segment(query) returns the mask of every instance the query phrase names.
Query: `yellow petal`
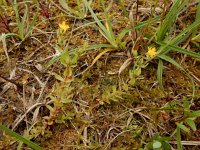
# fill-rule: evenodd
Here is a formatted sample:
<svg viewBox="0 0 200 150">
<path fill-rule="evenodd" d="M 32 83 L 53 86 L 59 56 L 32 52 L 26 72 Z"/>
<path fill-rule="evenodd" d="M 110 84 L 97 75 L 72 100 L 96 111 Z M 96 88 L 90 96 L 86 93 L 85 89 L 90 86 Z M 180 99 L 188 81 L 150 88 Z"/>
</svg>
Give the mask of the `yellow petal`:
<svg viewBox="0 0 200 150">
<path fill-rule="evenodd" d="M 65 21 L 64 22 L 63 20 L 61 24 L 59 24 L 59 28 L 65 32 L 66 31 L 69 29 L 69 25 L 67 25 Z"/>
<path fill-rule="evenodd" d="M 154 47 L 149 47 L 148 50 L 147 55 L 151 58 L 155 56 L 156 54 L 156 48 Z"/>
</svg>

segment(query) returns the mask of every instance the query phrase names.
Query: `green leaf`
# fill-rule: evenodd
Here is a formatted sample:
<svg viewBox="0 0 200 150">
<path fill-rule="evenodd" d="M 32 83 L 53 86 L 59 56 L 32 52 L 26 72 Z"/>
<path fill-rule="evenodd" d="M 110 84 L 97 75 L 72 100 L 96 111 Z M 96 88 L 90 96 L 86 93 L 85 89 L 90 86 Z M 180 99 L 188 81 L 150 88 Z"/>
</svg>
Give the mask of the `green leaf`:
<svg viewBox="0 0 200 150">
<path fill-rule="evenodd" d="M 91 45 L 85 48 L 85 51 L 88 51 L 96 49 L 105 48 L 113 48 L 113 46 L 109 44 L 93 44 L 95 45 Z M 59 61 L 61 58 L 61 54 L 54 56 L 45 66 L 45 68 L 48 68 L 49 67 L 57 61 Z M 77 49 L 73 49 L 69 51 L 69 55 L 72 55 L 77 53 L 81 48 L 75 48 Z"/>
<path fill-rule="evenodd" d="M 139 67 L 135 69 L 134 68 L 133 73 L 135 76 L 139 76 L 141 73 L 141 68 Z"/>
<path fill-rule="evenodd" d="M 184 121 L 191 127 L 193 131 L 196 131 L 196 126 L 194 120 L 194 118 L 189 118 Z"/>
<path fill-rule="evenodd" d="M 64 50 L 61 54 L 60 61 L 63 65 L 68 65 L 71 61 L 71 57 L 70 57 L 68 49 Z"/>
<path fill-rule="evenodd" d="M 58 74 L 54 72 L 52 73 L 57 80 L 64 82 L 64 78 Z"/>
<path fill-rule="evenodd" d="M 166 142 L 162 142 L 162 146 L 164 149 L 165 150 L 171 150 L 171 145 L 170 144 Z"/>
<path fill-rule="evenodd" d="M 35 143 L 23 137 L 17 133 L 11 130 L 5 126 L 4 125 L 0 125 L 0 130 L 2 130 L 6 133 L 14 137 L 18 140 L 21 141 L 35 150 L 42 150 L 44 149 Z"/>
<path fill-rule="evenodd" d="M 51 112 L 55 111 L 54 110 L 54 108 L 53 107 L 49 105 L 45 105 L 50 111 Z"/>
<path fill-rule="evenodd" d="M 153 149 L 156 149 L 161 148 L 162 144 L 160 141 L 154 141 L 153 144 Z"/>
<path fill-rule="evenodd" d="M 186 126 L 181 123 L 176 123 L 177 127 L 188 133 L 190 133 L 190 129 L 186 127 Z"/>
<path fill-rule="evenodd" d="M 57 55 L 53 57 L 45 66 L 45 68 L 48 68 L 52 65 L 57 61 L 60 59 L 60 55 Z"/>
<path fill-rule="evenodd" d="M 129 82 L 130 85 L 134 86 L 136 81 L 135 77 L 134 79 L 133 77 Z"/>
</svg>

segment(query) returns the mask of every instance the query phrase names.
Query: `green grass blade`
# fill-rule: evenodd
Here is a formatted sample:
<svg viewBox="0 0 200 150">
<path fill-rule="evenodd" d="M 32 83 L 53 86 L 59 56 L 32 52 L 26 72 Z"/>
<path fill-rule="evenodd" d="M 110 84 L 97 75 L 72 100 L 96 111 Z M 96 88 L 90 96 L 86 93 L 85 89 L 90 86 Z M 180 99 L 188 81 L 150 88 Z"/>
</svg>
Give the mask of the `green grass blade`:
<svg viewBox="0 0 200 150">
<path fill-rule="evenodd" d="M 84 6 L 82 10 L 81 5 L 81 4 L 80 0 L 75 1 L 77 2 L 77 6 L 79 11 L 76 11 L 76 12 L 80 18 L 81 18 L 85 17 L 83 16 L 84 12 Z"/>
<path fill-rule="evenodd" d="M 182 144 L 181 141 L 181 131 L 179 127 L 177 127 L 176 130 L 176 135 L 177 145 L 177 149 L 179 150 L 183 150 Z"/>
<path fill-rule="evenodd" d="M 89 22 L 82 25 L 72 30 L 72 32 L 76 31 L 80 29 L 88 26 L 94 24 L 96 24 L 96 21 L 92 21 L 94 22 Z M 103 21 L 105 20 L 101 20 L 99 21 Z"/>
<path fill-rule="evenodd" d="M 66 1 L 67 0 L 59 0 L 60 5 L 66 10 L 69 12 L 74 14 L 78 16 L 79 17 L 80 17 L 80 13 L 77 11 L 69 7 Z"/>
<path fill-rule="evenodd" d="M 173 59 L 170 57 L 166 55 L 159 55 L 159 59 L 160 58 L 164 60 L 169 62 L 174 65 L 178 68 L 184 71 L 184 68 L 178 63 Z"/>
<path fill-rule="evenodd" d="M 7 38 L 7 37 L 12 36 L 18 36 L 18 35 L 14 33 L 10 33 L 4 34 L 4 33 L 0 35 L 0 41 Z"/>
<path fill-rule="evenodd" d="M 160 58 L 159 60 L 157 72 L 157 78 L 160 88 L 163 89 L 163 78 L 162 80 L 163 72 L 163 62 Z"/>
<path fill-rule="evenodd" d="M 170 27 L 171 27 L 171 25 L 175 20 L 176 17 L 183 7 L 187 4 L 188 0 L 184 0 L 180 5 L 181 0 L 177 0 L 171 8 L 169 12 L 166 16 L 166 18 L 165 18 L 157 32 L 157 39 L 158 41 L 162 41 L 164 39 L 165 35 Z"/>
<path fill-rule="evenodd" d="M 175 51 L 180 53 L 188 55 L 196 58 L 200 59 L 200 53 L 198 53 L 185 49 L 181 48 L 177 46 L 171 45 L 169 44 L 168 46 L 169 50 Z M 167 43 L 161 42 L 155 42 L 158 44 L 163 46 L 167 45 Z"/>
<path fill-rule="evenodd" d="M 96 45 L 91 45 L 86 48 L 86 51 L 95 50 L 93 49 L 107 48 L 114 48 L 112 45 L 108 44 L 94 44 Z M 54 63 L 59 60 L 60 60 L 62 54 L 58 55 L 57 55 L 52 58 L 45 66 L 45 68 L 48 68 L 49 67 Z M 75 54 L 79 49 L 80 48 L 75 48 L 77 49 L 70 50 L 69 53 L 71 55 Z"/>
<path fill-rule="evenodd" d="M 196 28 L 200 25 L 200 20 L 196 20 L 195 22 L 190 25 L 175 37 L 171 42 L 172 45 L 180 43 L 179 41 L 183 41 L 181 39 L 185 37 L 187 34 L 187 33 L 191 33 L 192 30 Z"/>
<path fill-rule="evenodd" d="M 99 30 L 99 31 L 104 37 L 105 38 L 109 41 L 108 42 L 116 48 L 118 47 L 118 46 L 115 40 L 114 40 L 110 38 L 100 29 Z"/>
<path fill-rule="evenodd" d="M 65 0 L 59 0 L 60 5 L 66 10 L 70 12 L 71 12 L 71 10 Z"/>
<path fill-rule="evenodd" d="M 135 25 L 133 29 L 139 29 L 147 25 L 147 24 L 157 22 L 160 18 L 160 16 L 158 16 L 154 18 L 146 21 L 141 22 L 136 25 Z M 118 34 L 117 41 L 121 41 L 126 34 L 132 30 L 131 28 L 125 28 L 127 29 L 123 29 L 119 35 Z M 73 30 L 73 32 L 79 30 L 81 28 L 86 27 L 90 25 L 98 23 L 95 21 L 91 22 L 90 22 L 78 27 Z M 99 20 L 102 21 L 104 20 Z"/>
<path fill-rule="evenodd" d="M 36 13 L 33 18 L 33 20 L 32 20 L 30 25 L 29 25 L 27 30 L 26 37 L 31 33 L 36 22 L 38 18 L 38 15 L 39 7 L 37 3 L 37 9 Z"/>
<path fill-rule="evenodd" d="M 134 29 L 139 29 L 149 24 L 151 24 L 157 22 L 160 18 L 160 16 L 158 16 L 156 17 L 146 21 L 141 22 L 134 26 L 133 29 L 129 28 L 123 29 L 119 34 L 117 38 L 117 41 L 121 41 L 125 35 L 129 32 Z"/>
<path fill-rule="evenodd" d="M 13 7 L 15 14 L 17 23 L 20 23 L 19 15 L 18 10 L 18 5 L 16 1 L 17 0 L 14 0 Z"/>
<path fill-rule="evenodd" d="M 170 51 L 169 46 L 171 44 L 169 41 L 167 44 L 163 45 L 158 49 L 157 54 L 158 56 L 163 55 L 164 55 Z M 156 43 L 160 43 L 162 42 L 158 42 Z"/>
<path fill-rule="evenodd" d="M 67 0 L 59 0 L 60 5 L 66 10 L 72 13 L 76 14 L 75 10 L 71 9 L 68 5 L 66 1 Z"/>
<path fill-rule="evenodd" d="M 114 47 L 109 44 L 94 44 L 96 45 L 92 45 L 87 48 L 87 50 L 97 49 L 102 48 L 112 48 Z"/>
<path fill-rule="evenodd" d="M 86 0 L 84 0 L 84 3 L 90 12 L 92 16 L 101 30 L 102 30 L 107 37 L 109 39 L 110 39 L 111 42 L 112 40 L 112 38 L 108 31 L 105 27 L 101 22 L 93 11 L 92 9 Z"/>
<path fill-rule="evenodd" d="M 191 32 L 188 32 L 183 35 L 182 37 L 180 36 L 180 37 L 177 37 L 178 35 L 174 39 L 172 39 L 171 44 L 173 44 L 173 45 L 178 45 L 181 44 L 182 42 L 186 41 L 191 34 Z M 177 38 L 177 39 L 176 39 Z"/>
<path fill-rule="evenodd" d="M 193 42 L 199 42 L 200 44 L 200 32 L 199 34 L 194 36 L 192 39 Z"/>
<path fill-rule="evenodd" d="M 185 49 L 175 46 L 170 45 L 170 48 L 174 51 L 184 54 L 194 57 L 198 58 L 199 60 L 200 58 L 200 53 L 198 53 Z"/>
<path fill-rule="evenodd" d="M 168 41 L 167 44 L 161 46 L 158 51 L 157 54 L 160 55 L 166 54 L 172 50 L 170 47 L 170 44 L 172 46 L 173 45 L 177 45 L 182 42 L 184 41 L 182 40 L 186 40 L 184 39 L 190 35 L 190 33 L 188 33 L 181 39 L 179 39 L 181 40 L 176 42 L 178 43 L 173 43 L 173 41 Z M 165 43 L 163 42 L 155 42 L 158 43 Z"/>
<path fill-rule="evenodd" d="M 116 40 L 118 42 L 120 42 L 126 34 L 132 30 L 133 29 L 127 28 L 125 29 L 123 29 L 119 34 Z"/>
<path fill-rule="evenodd" d="M 16 138 L 16 139 L 21 141 L 35 150 L 42 150 L 42 147 L 41 147 L 33 142 L 23 137 L 17 133 L 11 130 L 5 126 L 4 125 L 0 125 L 0 130 L 2 130 L 6 133 Z"/>
<path fill-rule="evenodd" d="M 24 33 L 23 29 L 24 30 L 22 23 L 20 20 L 20 18 L 18 10 L 18 5 L 16 0 L 14 0 L 13 7 L 15 13 L 15 17 L 19 32 L 19 36 L 21 40 L 22 39 L 24 38 L 24 34 L 22 33 Z"/>
<path fill-rule="evenodd" d="M 105 1 L 103 0 L 101 0 L 102 8 L 103 6 L 104 14 L 106 19 L 107 27 L 108 27 L 107 30 L 109 33 L 113 41 L 114 43 L 115 41 L 115 36 L 112 29 L 112 25 L 109 17 L 108 14 L 107 10 L 105 6 Z"/>
<path fill-rule="evenodd" d="M 197 7 L 196 16 L 195 21 L 196 21 L 200 20 L 200 1 Z M 194 30 L 193 28 L 192 35 L 193 38 L 196 34 L 198 30 L 197 26 Z"/>
<path fill-rule="evenodd" d="M 163 54 L 164 55 L 159 55 L 158 57 L 164 60 L 169 62 L 174 65 L 185 73 L 191 81 L 192 83 L 192 97 L 196 96 L 195 95 L 195 86 L 193 78 L 188 74 L 182 66 L 173 59 L 172 58 L 168 56 Z"/>
<path fill-rule="evenodd" d="M 124 0 L 119 0 L 119 3 L 125 16 L 128 18 L 128 13 L 124 5 Z"/>
<path fill-rule="evenodd" d="M 100 29 L 99 29 L 101 34 L 115 47 L 117 47 L 117 44 L 115 40 L 114 34 L 113 34 L 111 30 L 111 34 L 108 28 L 107 30 L 106 28 L 101 22 L 93 11 L 91 7 L 90 6 L 87 1 L 84 0 L 84 2 L 86 6 L 89 10 L 92 16 L 96 22 Z"/>
<path fill-rule="evenodd" d="M 84 49 L 86 49 L 86 51 L 94 50 L 95 49 L 108 48 L 114 48 L 112 45 L 108 44 L 93 44 L 95 45 L 90 45 Z M 71 55 L 75 54 L 76 52 L 77 54 L 77 50 L 78 51 L 82 48 L 75 48 L 77 49 L 70 50 L 69 53 Z"/>
<path fill-rule="evenodd" d="M 23 15 L 21 23 L 22 24 L 23 34 L 24 35 L 26 25 L 26 21 L 28 16 L 28 8 L 26 4 L 25 6 L 24 15 Z"/>
<path fill-rule="evenodd" d="M 166 53 L 170 51 L 169 46 L 170 45 L 174 45 L 181 44 L 179 43 L 183 41 L 183 39 L 184 39 L 190 35 L 192 30 L 200 25 L 200 20 L 198 20 L 196 21 L 190 25 L 184 30 L 180 33 L 173 39 L 170 41 L 168 41 L 166 45 L 160 47 L 157 53 L 158 53 L 158 55 L 166 54 Z M 158 43 L 160 43 L 159 41 Z"/>
<path fill-rule="evenodd" d="M 154 23 L 161 19 L 161 16 L 157 16 L 153 18 L 139 23 L 134 26 L 133 29 L 139 29 L 149 24 L 150 24 Z"/>
</svg>

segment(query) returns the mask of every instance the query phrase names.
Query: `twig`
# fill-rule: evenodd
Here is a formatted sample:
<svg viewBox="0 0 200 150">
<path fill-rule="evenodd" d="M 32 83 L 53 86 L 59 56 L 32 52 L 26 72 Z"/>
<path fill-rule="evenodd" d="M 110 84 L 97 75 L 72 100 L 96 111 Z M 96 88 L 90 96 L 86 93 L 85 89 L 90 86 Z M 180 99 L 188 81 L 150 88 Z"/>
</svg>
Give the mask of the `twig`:
<svg viewBox="0 0 200 150">
<path fill-rule="evenodd" d="M 4 51 L 7 58 L 8 63 L 10 66 L 10 59 L 8 53 L 7 46 L 5 38 L 2 39 L 3 47 Z"/>
<path fill-rule="evenodd" d="M 36 107 L 43 106 L 45 106 L 45 104 L 41 103 L 37 103 L 35 104 L 28 109 L 21 117 L 20 115 L 20 118 L 15 120 L 13 125 L 12 130 L 14 130 L 24 118 L 25 118 L 28 113 Z"/>
<path fill-rule="evenodd" d="M 183 145 L 194 146 L 199 146 L 200 145 L 200 141 L 181 141 L 182 146 Z M 177 144 L 177 141 L 169 141 L 169 143 L 173 144 Z"/>
<path fill-rule="evenodd" d="M 193 2 L 189 4 L 181 11 L 180 11 L 179 15 L 181 15 L 191 7 L 192 7 L 198 4 L 200 2 Z"/>
<path fill-rule="evenodd" d="M 21 85 L 12 80 L 8 79 L 4 77 L 0 74 L 0 78 L 1 78 L 7 82 L 14 84 L 16 87 L 23 87 Z"/>
<path fill-rule="evenodd" d="M 7 30 L 11 33 L 10 27 L 9 26 L 7 18 L 6 20 L 7 16 L 5 17 L 4 17 L 0 14 L 0 17 Z"/>
<path fill-rule="evenodd" d="M 105 150 L 109 149 L 108 148 L 115 139 L 119 136 L 126 132 L 129 132 L 131 130 L 126 130 L 118 134 L 112 139 L 110 141 L 106 147 Z"/>
</svg>

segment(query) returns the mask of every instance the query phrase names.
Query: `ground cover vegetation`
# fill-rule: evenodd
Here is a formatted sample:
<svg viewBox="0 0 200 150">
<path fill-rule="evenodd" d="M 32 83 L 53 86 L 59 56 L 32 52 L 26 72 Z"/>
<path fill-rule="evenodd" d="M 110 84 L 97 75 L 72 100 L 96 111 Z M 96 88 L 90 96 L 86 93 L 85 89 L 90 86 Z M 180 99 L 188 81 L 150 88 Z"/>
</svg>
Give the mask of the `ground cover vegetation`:
<svg viewBox="0 0 200 150">
<path fill-rule="evenodd" d="M 63 149 L 70 150 L 80 149 L 113 150 L 169 150 L 174 149 L 183 150 L 200 150 L 200 45 L 200 5 L 199 0 L 40 0 L 0 0 L 0 149 L 24 149 L 47 150 L 54 149 L 59 150 Z"/>
</svg>

